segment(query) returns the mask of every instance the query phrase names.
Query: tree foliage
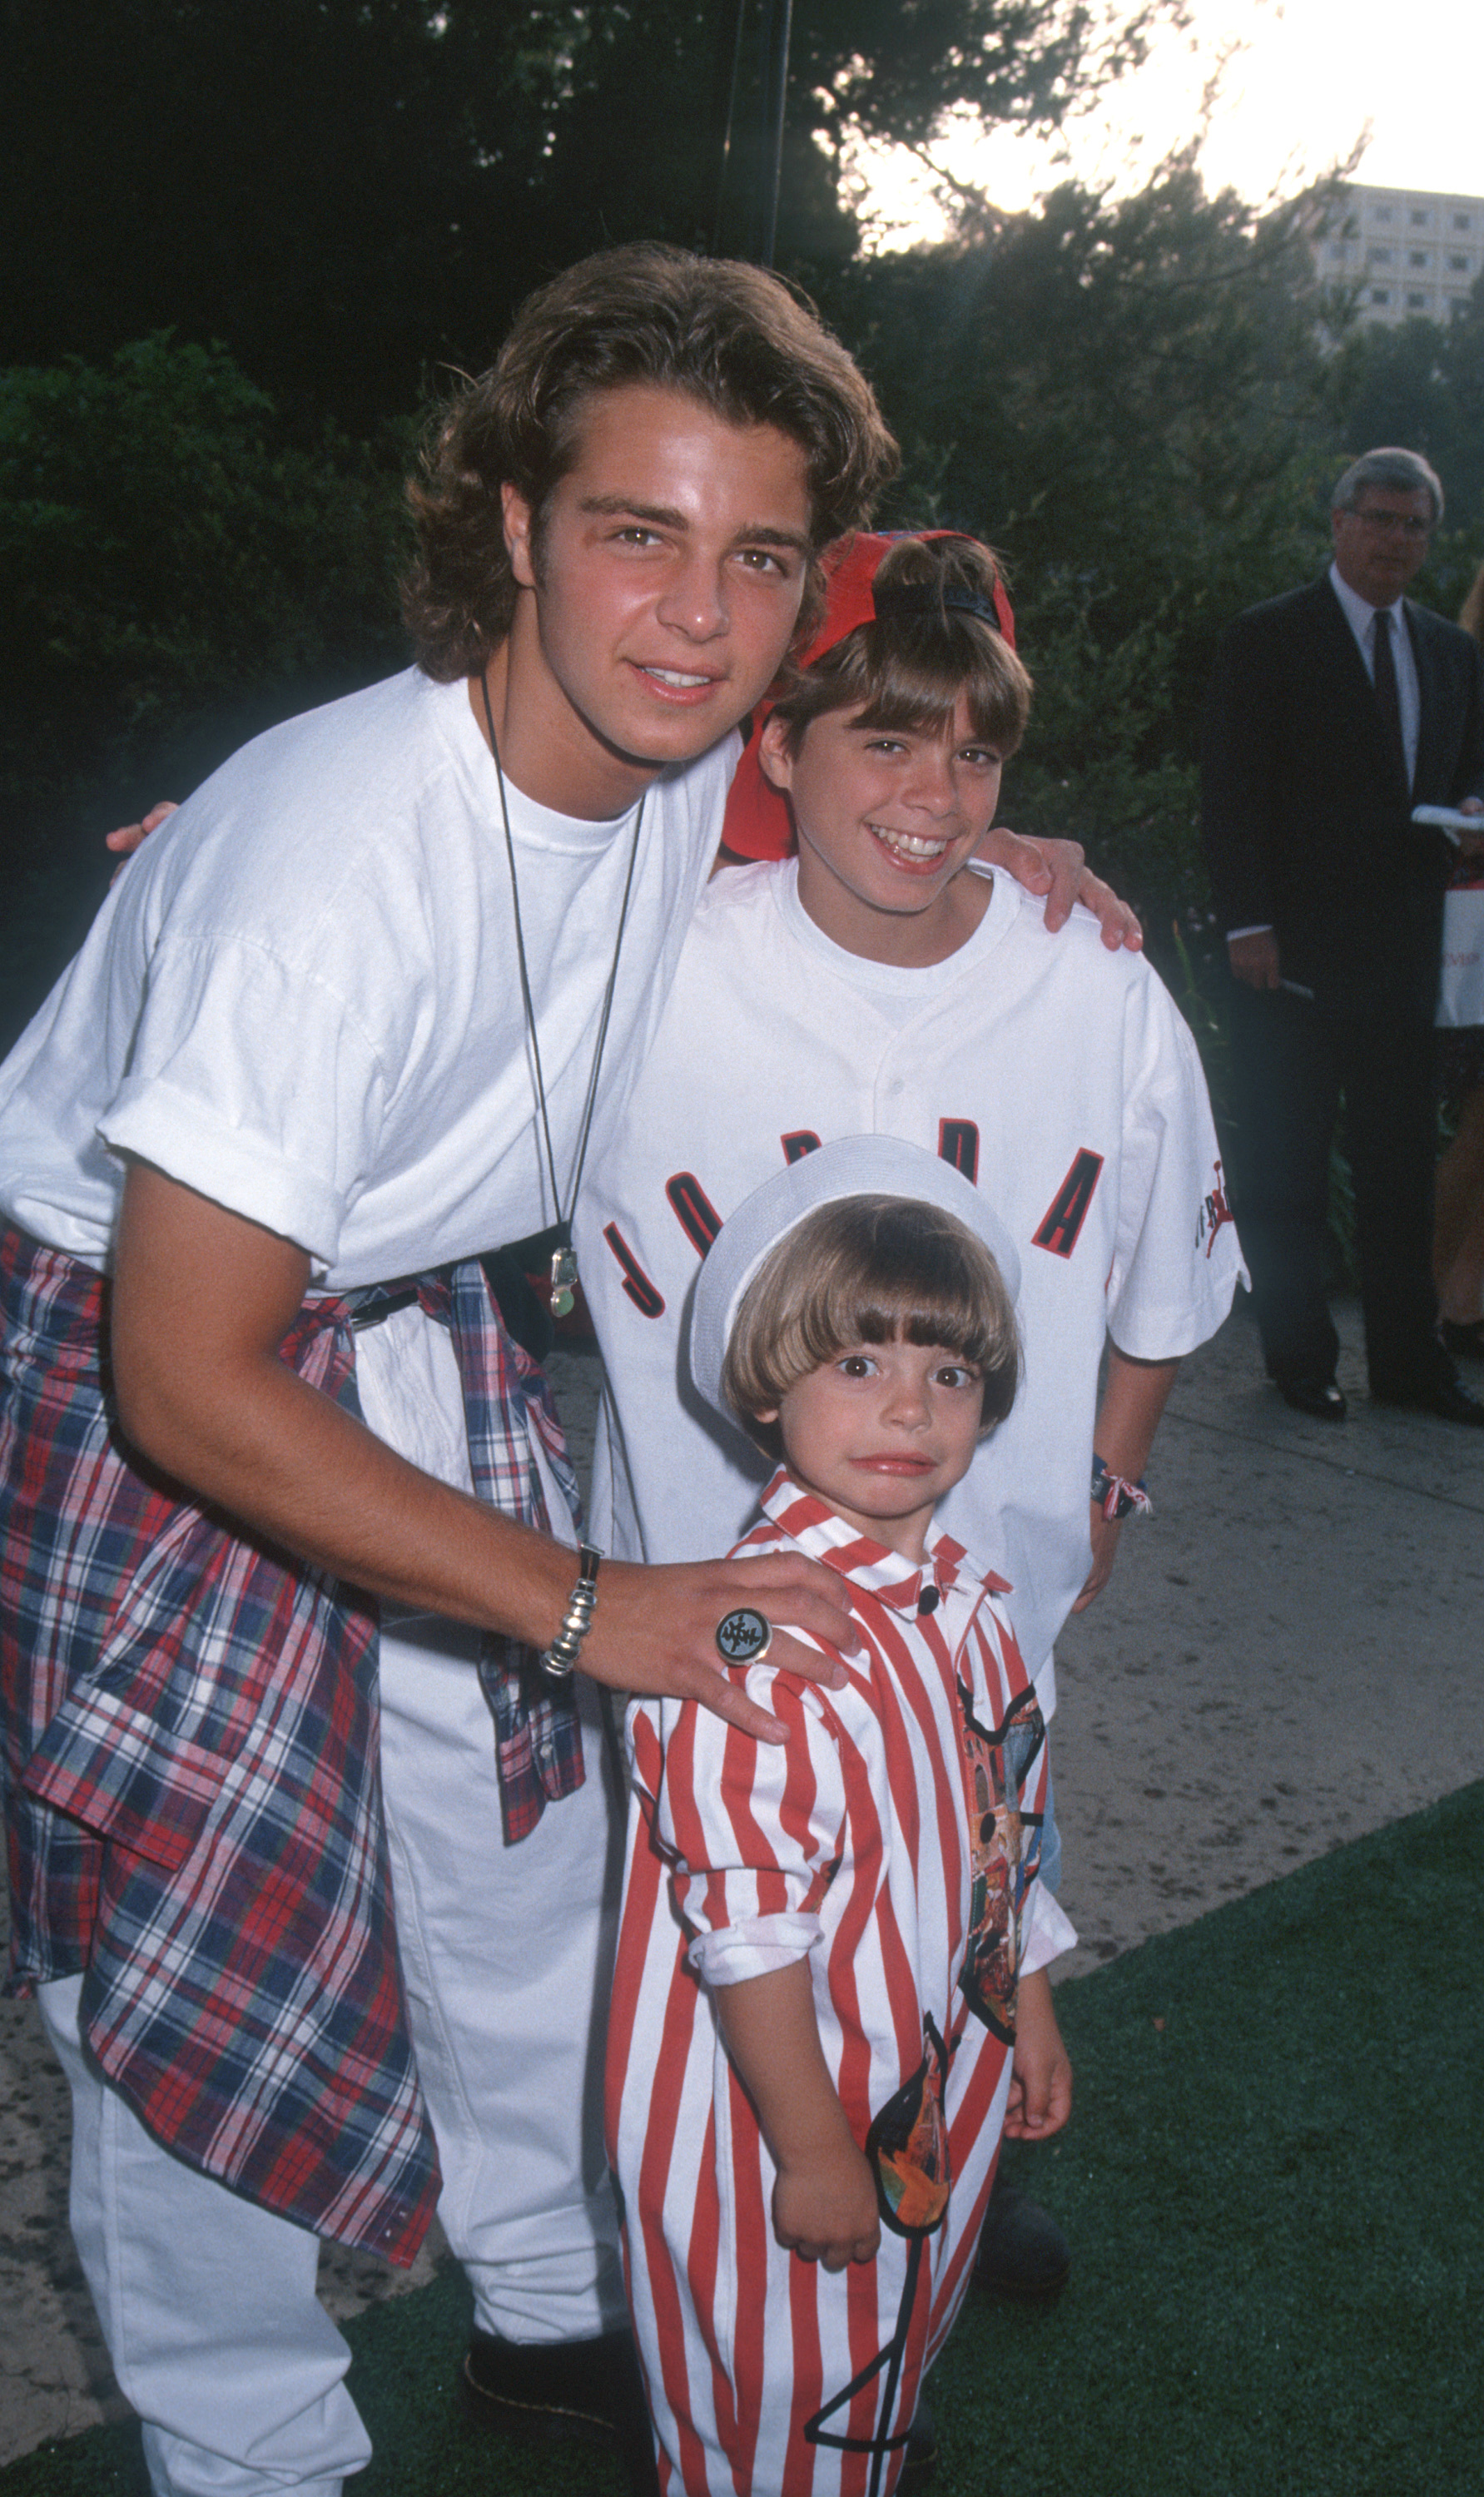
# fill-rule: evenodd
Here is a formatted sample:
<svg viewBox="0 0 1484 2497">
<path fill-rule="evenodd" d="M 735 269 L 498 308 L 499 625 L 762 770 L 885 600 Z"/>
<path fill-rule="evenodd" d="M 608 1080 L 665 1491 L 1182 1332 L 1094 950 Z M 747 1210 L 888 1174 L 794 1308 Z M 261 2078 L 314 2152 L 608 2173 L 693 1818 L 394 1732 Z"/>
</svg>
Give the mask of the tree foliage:
<svg viewBox="0 0 1484 2497">
<path fill-rule="evenodd" d="M 3 0 L 7 76 L 0 87 L 0 299 L 10 306 L 10 359 L 42 363 L 104 352 L 165 327 L 196 344 L 223 341 L 254 380 L 359 424 L 412 408 L 429 365 L 484 363 L 515 302 L 543 275 L 605 242 L 649 236 L 709 247 L 717 235 L 717 171 L 732 50 L 730 11 L 710 0 Z M 1152 13 L 1177 14 L 1180 0 L 1131 0 L 1126 18 L 1067 0 L 804 0 L 795 10 L 781 240 L 783 262 L 808 273 L 849 258 L 856 233 L 835 183 L 835 152 L 852 120 L 876 133 L 920 138 L 957 102 L 998 119 L 1053 121 L 1139 51 Z M 748 249 L 760 62 L 746 44 L 720 242 Z"/>
<path fill-rule="evenodd" d="M 29 736 L 136 738 L 178 711 L 182 685 L 202 707 L 386 651 L 392 535 L 387 470 L 327 425 L 311 442 L 285 440 L 272 401 L 224 354 L 156 336 L 121 349 L 104 368 L 72 358 L 61 369 L 14 368 L 0 376 L 0 547 L 15 592 L 0 614 L 0 664 L 6 702 Z"/>
<path fill-rule="evenodd" d="M 32 999 L 58 945 L 93 905 L 105 876 L 93 801 L 101 794 L 106 822 L 165 789 L 185 790 L 234 745 L 277 716 L 397 664 L 402 647 L 392 594 L 405 442 L 391 437 L 378 456 L 321 425 L 308 439 L 288 432 L 269 399 L 222 353 L 156 337 L 123 348 L 106 364 L 13 369 L 0 375 L 0 553 L 10 592 L 0 614 L 0 876 L 6 884 L 11 940 L 0 968 L 20 1003 Z"/>
<path fill-rule="evenodd" d="M 1437 470 L 1446 488 L 1448 538 L 1442 550 L 1444 559 L 1468 560 L 1466 542 L 1477 553 L 1484 544 L 1484 283 L 1477 283 L 1466 307 L 1445 326 L 1416 317 L 1391 330 L 1378 326 L 1353 330 L 1335 359 L 1331 395 L 1340 437 L 1358 452 L 1380 443 L 1401 443 L 1422 452 Z"/>
<path fill-rule="evenodd" d="M 1198 906 L 1203 893 L 1193 830 L 1195 725 L 1216 636 L 1239 608 L 1292 585 L 1316 567 L 1324 541 L 1319 488 L 1334 436 L 1314 279 L 1298 208 L 1258 219 L 1230 194 L 1210 201 L 1189 165 L 1174 163 L 1137 196 L 1118 201 L 1068 183 L 1031 213 L 991 219 L 940 249 L 858 265 L 846 274 L 838 303 L 908 448 L 894 513 L 975 528 L 1003 550 L 1015 593 L 1022 643 L 1039 683 L 1035 717 L 1012 794 L 1026 828 L 1073 831 L 1162 925 Z"/>
</svg>

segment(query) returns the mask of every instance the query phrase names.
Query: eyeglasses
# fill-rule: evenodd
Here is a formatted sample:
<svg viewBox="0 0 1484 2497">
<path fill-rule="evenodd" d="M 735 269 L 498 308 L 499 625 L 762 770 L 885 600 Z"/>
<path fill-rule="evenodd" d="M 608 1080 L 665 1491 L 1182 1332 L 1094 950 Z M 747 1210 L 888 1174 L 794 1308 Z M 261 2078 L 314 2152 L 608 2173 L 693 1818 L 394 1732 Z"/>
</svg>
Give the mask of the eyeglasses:
<svg viewBox="0 0 1484 2497">
<path fill-rule="evenodd" d="M 1343 516 L 1381 534 L 1399 535 L 1411 540 L 1423 539 L 1430 535 L 1434 524 L 1432 521 L 1411 516 L 1377 510 L 1350 510 Z"/>
</svg>

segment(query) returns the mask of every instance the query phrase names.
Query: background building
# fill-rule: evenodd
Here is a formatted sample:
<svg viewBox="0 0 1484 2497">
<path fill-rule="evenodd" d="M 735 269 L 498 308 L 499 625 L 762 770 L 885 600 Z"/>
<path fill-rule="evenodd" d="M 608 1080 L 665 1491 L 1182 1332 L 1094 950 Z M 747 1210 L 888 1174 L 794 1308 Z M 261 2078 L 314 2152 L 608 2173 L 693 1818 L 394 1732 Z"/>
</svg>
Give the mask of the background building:
<svg viewBox="0 0 1484 2497">
<path fill-rule="evenodd" d="M 1318 272 L 1327 282 L 1356 286 L 1362 321 L 1393 327 L 1414 316 L 1445 322 L 1464 304 L 1484 265 L 1484 198 L 1409 191 L 1350 183 L 1328 213 L 1315 244 Z"/>
</svg>

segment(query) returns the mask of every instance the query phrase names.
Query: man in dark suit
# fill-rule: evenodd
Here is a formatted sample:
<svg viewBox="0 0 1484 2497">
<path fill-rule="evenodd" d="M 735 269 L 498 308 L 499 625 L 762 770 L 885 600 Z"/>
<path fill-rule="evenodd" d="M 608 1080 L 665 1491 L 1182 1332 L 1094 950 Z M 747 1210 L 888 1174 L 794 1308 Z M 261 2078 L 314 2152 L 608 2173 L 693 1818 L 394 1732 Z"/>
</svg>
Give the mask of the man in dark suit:
<svg viewBox="0 0 1484 2497">
<path fill-rule="evenodd" d="M 1481 1428 L 1484 1407 L 1464 1390 L 1437 1337 L 1430 1248 L 1436 1130 L 1433 1023 L 1439 969 L 1442 893 L 1457 852 L 1442 834 L 1411 823 L 1416 803 L 1484 809 L 1484 698 L 1478 648 L 1459 628 L 1404 598 L 1442 511 L 1442 489 L 1428 463 L 1410 451 L 1371 451 L 1339 481 L 1332 503 L 1335 558 L 1325 577 L 1243 614 L 1224 638 L 1207 706 L 1202 775 L 1203 824 L 1211 877 L 1233 973 L 1234 1207 L 1248 1261 L 1268 1371 L 1290 1406 L 1338 1423 L 1346 1411 L 1335 1375 L 1338 1341 L 1326 1303 L 1323 1269 L 1330 1154 L 1342 1092 L 1352 1176 L 1370 1384 L 1374 1399 Z"/>
</svg>

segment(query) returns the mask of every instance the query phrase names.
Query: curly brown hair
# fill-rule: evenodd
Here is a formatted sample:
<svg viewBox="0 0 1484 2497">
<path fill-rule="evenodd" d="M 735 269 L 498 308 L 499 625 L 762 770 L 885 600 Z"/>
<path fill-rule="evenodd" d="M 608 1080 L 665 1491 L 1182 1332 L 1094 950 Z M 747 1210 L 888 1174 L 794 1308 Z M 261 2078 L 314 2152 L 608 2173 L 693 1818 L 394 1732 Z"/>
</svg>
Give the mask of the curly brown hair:
<svg viewBox="0 0 1484 2497">
<path fill-rule="evenodd" d="M 581 262 L 526 299 L 492 368 L 465 384 L 430 425 L 408 494 L 419 549 L 403 584 L 402 606 L 418 663 L 436 681 L 451 681 L 483 669 L 510 627 L 517 590 L 504 540 L 500 488 L 512 484 L 539 521 L 552 493 L 578 457 L 582 404 L 591 392 L 635 383 L 682 391 L 732 424 L 771 424 L 799 443 L 806 456 L 814 548 L 865 522 L 874 496 L 897 470 L 898 452 L 866 379 L 801 293 L 757 268 L 647 242 L 608 250 Z M 810 630 L 820 587 L 813 566 L 800 629 Z"/>
</svg>

